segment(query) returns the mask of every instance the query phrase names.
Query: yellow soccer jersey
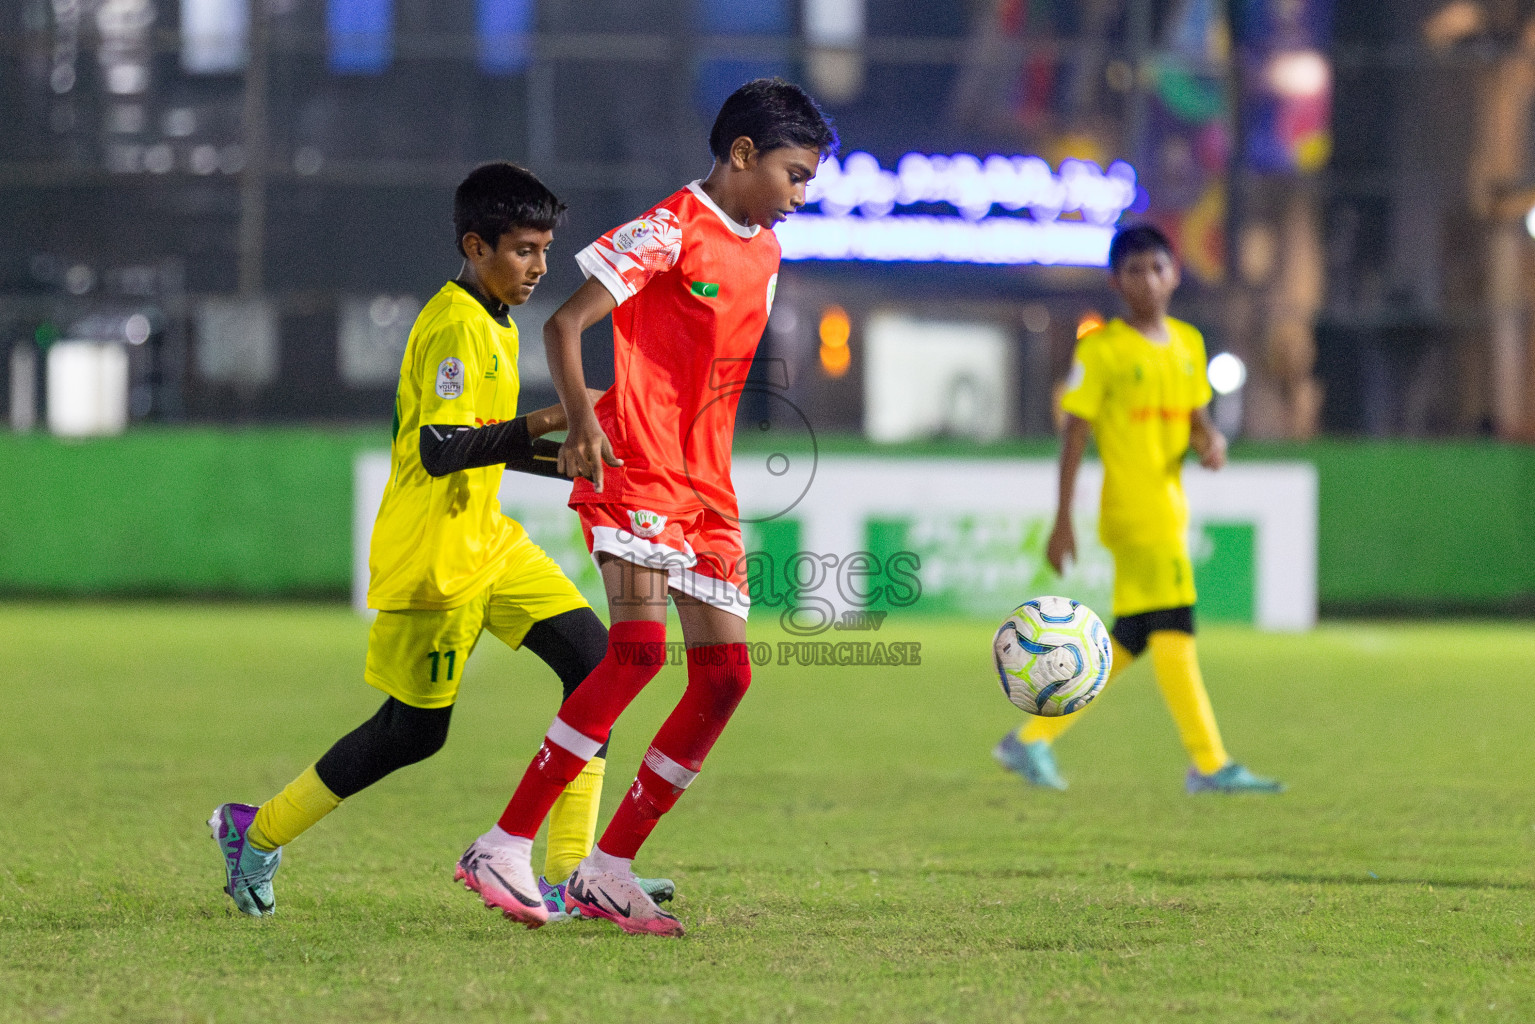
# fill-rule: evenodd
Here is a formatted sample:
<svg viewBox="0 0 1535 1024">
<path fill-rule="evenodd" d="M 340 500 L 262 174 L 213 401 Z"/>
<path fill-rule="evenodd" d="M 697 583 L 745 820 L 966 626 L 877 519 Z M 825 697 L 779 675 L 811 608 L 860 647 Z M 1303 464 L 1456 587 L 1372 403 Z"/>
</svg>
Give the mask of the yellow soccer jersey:
<svg viewBox="0 0 1535 1024">
<path fill-rule="evenodd" d="M 1181 465 L 1190 440 L 1190 412 L 1210 402 L 1203 338 L 1192 325 L 1168 318 L 1170 338 L 1166 344 L 1155 343 L 1118 318 L 1079 341 L 1062 408 L 1091 423 L 1105 475 L 1100 511 L 1100 536 L 1108 548 L 1184 542 L 1189 513 L 1181 482 Z"/>
<path fill-rule="evenodd" d="M 480 300 L 457 283 L 449 282 L 425 305 L 409 336 L 397 391 L 391 474 L 372 533 L 368 606 L 379 610 L 450 609 L 465 604 L 494 581 L 504 558 L 525 534 L 521 525 L 503 514 L 497 497 L 505 467 L 498 465 L 459 471 L 434 479 L 420 463 L 419 433 L 424 424 L 483 426 L 515 418 L 519 386 L 517 372 L 518 332 L 509 319 L 500 323 Z"/>
</svg>

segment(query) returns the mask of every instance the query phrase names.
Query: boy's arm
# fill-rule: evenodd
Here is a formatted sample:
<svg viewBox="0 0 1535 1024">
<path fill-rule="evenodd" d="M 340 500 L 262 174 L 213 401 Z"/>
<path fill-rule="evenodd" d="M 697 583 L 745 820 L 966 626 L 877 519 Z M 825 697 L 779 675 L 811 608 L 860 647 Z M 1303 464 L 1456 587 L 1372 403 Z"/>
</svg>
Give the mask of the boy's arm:
<svg viewBox="0 0 1535 1024">
<path fill-rule="evenodd" d="M 1190 445 L 1199 457 L 1200 464 L 1207 469 L 1216 470 L 1223 468 L 1227 460 L 1227 440 L 1210 418 L 1208 406 L 1201 406 L 1191 411 L 1190 430 Z"/>
<path fill-rule="evenodd" d="M 541 435 L 567 428 L 564 410 L 559 404 L 526 414 L 511 421 L 475 428 L 464 425 L 440 424 L 425 425 L 421 428 L 420 451 L 423 466 L 431 476 L 440 477 L 459 470 L 501 464 L 512 470 L 550 477 L 563 477 L 557 467 L 559 446 L 556 442 L 540 440 Z M 594 402 L 602 393 L 588 388 L 589 398 Z"/>
<path fill-rule="evenodd" d="M 524 468 L 523 464 L 533 462 L 535 443 L 529 431 L 528 417 L 524 416 L 510 421 L 477 428 L 464 425 L 442 424 L 425 424 L 420 428 L 419 451 L 422 465 L 430 476 L 440 477 L 462 470 L 500 464 L 515 468 Z"/>
<path fill-rule="evenodd" d="M 1072 414 L 1067 413 L 1059 467 L 1059 494 L 1056 521 L 1047 545 L 1047 560 L 1058 574 L 1064 574 L 1066 557 L 1076 558 L 1075 538 L 1071 515 L 1076 478 L 1087 444 L 1091 427 L 1088 421 Z"/>
<path fill-rule="evenodd" d="M 563 405 L 556 404 L 528 413 L 526 417 L 530 434 L 534 439 L 550 433 L 568 430 L 568 422 Z M 586 388 L 587 395 L 593 405 L 599 400 L 604 392 L 590 388 Z"/>
<path fill-rule="evenodd" d="M 544 341 L 551 375 L 567 421 L 567 438 L 559 450 L 557 469 L 567 477 L 588 477 L 597 492 L 603 491 L 603 465 L 618 467 L 624 464 L 616 456 L 594 413 L 591 392 L 585 385 L 581 351 L 581 334 L 616 309 L 617 302 L 602 281 L 594 277 L 588 279 L 555 313 L 544 326 Z"/>
</svg>

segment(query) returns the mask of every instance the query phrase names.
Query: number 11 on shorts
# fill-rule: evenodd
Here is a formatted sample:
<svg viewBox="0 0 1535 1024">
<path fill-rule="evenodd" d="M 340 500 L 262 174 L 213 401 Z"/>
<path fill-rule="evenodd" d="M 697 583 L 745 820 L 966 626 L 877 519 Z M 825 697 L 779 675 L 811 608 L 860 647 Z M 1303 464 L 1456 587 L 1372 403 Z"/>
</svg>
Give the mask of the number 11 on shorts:
<svg viewBox="0 0 1535 1024">
<path fill-rule="evenodd" d="M 431 662 L 431 668 L 430 681 L 434 683 L 438 681 L 442 661 L 446 660 L 446 680 L 451 681 L 454 677 L 456 657 L 457 652 L 453 649 L 445 652 L 430 652 L 427 656 Z"/>
</svg>

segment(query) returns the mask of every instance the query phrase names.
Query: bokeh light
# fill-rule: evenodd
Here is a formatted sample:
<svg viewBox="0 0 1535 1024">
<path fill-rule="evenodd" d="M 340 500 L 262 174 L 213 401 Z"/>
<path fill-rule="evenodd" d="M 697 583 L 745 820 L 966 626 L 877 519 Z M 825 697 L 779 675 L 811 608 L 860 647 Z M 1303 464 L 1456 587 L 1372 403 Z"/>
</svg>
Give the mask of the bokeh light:
<svg viewBox="0 0 1535 1024">
<path fill-rule="evenodd" d="M 1247 377 L 1247 369 L 1244 362 L 1237 356 L 1229 352 L 1221 352 L 1209 361 L 1207 373 L 1210 385 L 1217 394 L 1228 395 L 1240 390 L 1245 384 Z"/>
</svg>

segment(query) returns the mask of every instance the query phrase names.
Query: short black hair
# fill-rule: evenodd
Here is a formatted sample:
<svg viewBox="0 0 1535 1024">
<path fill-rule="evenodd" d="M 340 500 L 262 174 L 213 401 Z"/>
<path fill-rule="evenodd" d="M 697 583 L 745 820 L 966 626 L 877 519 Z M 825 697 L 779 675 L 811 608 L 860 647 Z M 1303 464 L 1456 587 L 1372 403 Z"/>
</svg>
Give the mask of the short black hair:
<svg viewBox="0 0 1535 1024">
<path fill-rule="evenodd" d="M 1146 252 L 1163 251 L 1171 258 L 1176 259 L 1176 255 L 1170 241 L 1164 232 L 1152 224 L 1143 222 L 1124 226 L 1116 231 L 1109 246 L 1108 262 L 1111 272 L 1118 272 L 1126 260 L 1133 255 Z"/>
<path fill-rule="evenodd" d="M 567 206 L 529 170 L 508 162 L 494 162 L 477 167 L 464 180 L 455 191 L 454 212 L 455 240 L 460 253 L 465 255 L 462 240 L 466 234 L 475 233 L 492 246 L 496 246 L 502 234 L 515 228 L 526 227 L 538 230 L 553 230 Z"/>
<path fill-rule="evenodd" d="M 754 79 L 739 87 L 723 103 L 709 135 L 710 150 L 717 160 L 728 160 L 732 141 L 743 136 L 750 138 L 760 153 L 792 146 L 816 149 L 824 157 L 835 152 L 838 146 L 838 134 L 816 102 L 800 86 L 775 77 Z"/>
</svg>

